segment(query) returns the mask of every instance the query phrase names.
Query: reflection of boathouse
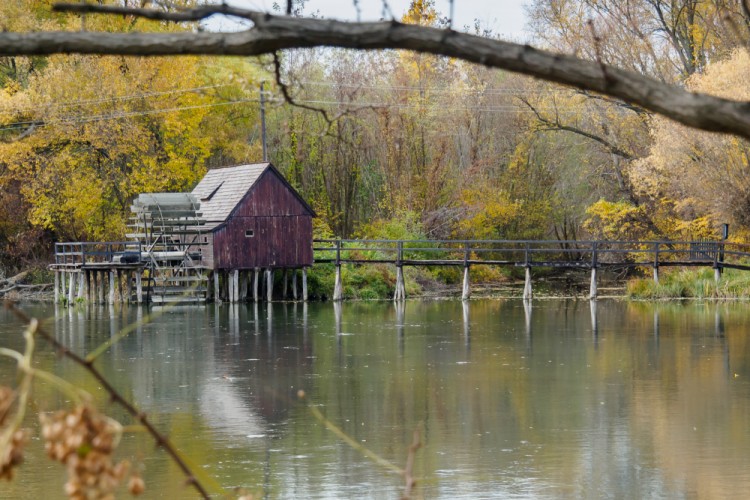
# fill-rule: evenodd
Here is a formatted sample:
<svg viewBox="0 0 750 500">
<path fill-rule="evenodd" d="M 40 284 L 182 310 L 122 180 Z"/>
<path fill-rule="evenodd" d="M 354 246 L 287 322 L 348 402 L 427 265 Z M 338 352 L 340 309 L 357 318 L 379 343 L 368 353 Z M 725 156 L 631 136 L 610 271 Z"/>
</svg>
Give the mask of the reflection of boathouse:
<svg viewBox="0 0 750 500">
<path fill-rule="evenodd" d="M 265 271 L 265 289 L 269 301 L 273 295 L 273 273 L 277 268 L 284 271 L 284 295 L 287 296 L 287 279 L 291 270 L 290 296 L 297 298 L 297 269 L 302 271 L 301 299 L 307 299 L 306 268 L 312 265 L 312 209 L 271 163 L 259 163 L 210 170 L 191 193 L 143 193 L 133 201 L 129 241 L 100 243 L 56 243 L 56 261 L 51 267 L 56 271 L 56 301 L 61 291 L 70 302 L 85 295 L 90 300 L 104 301 L 104 289 L 108 289 L 108 301 L 112 304 L 119 289 L 119 300 L 132 299 L 157 303 L 178 302 L 202 302 L 210 298 L 235 302 L 244 300 L 251 294 L 258 301 L 261 269 Z"/>
</svg>

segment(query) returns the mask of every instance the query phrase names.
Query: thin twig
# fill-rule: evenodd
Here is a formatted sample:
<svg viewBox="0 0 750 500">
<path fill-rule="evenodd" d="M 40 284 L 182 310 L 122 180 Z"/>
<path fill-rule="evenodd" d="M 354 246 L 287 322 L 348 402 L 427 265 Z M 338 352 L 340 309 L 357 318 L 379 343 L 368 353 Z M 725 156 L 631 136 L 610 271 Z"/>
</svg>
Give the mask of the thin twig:
<svg viewBox="0 0 750 500">
<path fill-rule="evenodd" d="M 614 79 L 609 73 L 606 65 L 603 60 L 601 52 L 601 46 L 602 38 L 597 35 L 594 24 L 593 20 L 589 19 L 587 22 L 591 32 L 595 50 L 596 57 L 596 61 L 601 69 L 603 77 L 605 84 L 609 84 L 614 83 Z"/>
<path fill-rule="evenodd" d="M 57 3 L 52 6 L 52 10 L 58 12 L 67 12 L 83 14 L 92 13 L 110 14 L 141 17 L 147 19 L 177 22 L 189 22 L 200 21 L 217 14 L 229 15 L 254 21 L 264 14 L 259 12 L 230 6 L 226 4 L 207 5 L 189 9 L 182 9 L 175 11 L 165 11 L 147 8 L 138 8 L 125 6 L 93 4 L 89 3 L 83 4 Z"/>
<path fill-rule="evenodd" d="M 196 477 L 184 459 L 166 436 L 161 433 L 151 422 L 145 414 L 123 396 L 93 364 L 77 354 L 61 343 L 43 327 L 39 325 L 35 332 L 48 342 L 62 355 L 84 368 L 94 377 L 108 394 L 112 402 L 119 404 L 123 408 L 146 429 L 156 442 L 157 446 L 162 447 L 185 475 L 188 483 L 194 487 L 204 499 L 209 499 L 210 495 L 204 486 Z M 26 324 L 32 324 L 35 320 L 22 311 L 12 301 L 5 301 L 5 307 L 18 318 Z"/>
<path fill-rule="evenodd" d="M 321 115 L 328 126 L 322 135 L 328 135 L 331 129 L 337 121 L 346 116 L 362 111 L 368 110 L 375 111 L 385 106 L 375 106 L 371 105 L 363 106 L 359 106 L 355 108 L 342 111 L 336 115 L 332 116 L 324 109 L 304 104 L 297 101 L 291 96 L 288 85 L 282 81 L 281 72 L 281 62 L 278 53 L 274 51 L 273 58 L 275 80 L 280 89 L 285 101 L 292 106 L 315 112 Z"/>
</svg>

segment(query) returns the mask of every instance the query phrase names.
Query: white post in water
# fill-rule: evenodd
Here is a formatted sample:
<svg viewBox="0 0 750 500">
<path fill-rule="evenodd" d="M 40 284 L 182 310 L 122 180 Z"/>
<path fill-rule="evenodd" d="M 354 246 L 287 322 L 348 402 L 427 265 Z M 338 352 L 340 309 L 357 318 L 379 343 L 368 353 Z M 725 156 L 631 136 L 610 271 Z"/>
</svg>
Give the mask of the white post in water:
<svg viewBox="0 0 750 500">
<path fill-rule="evenodd" d="M 307 268 L 302 267 L 302 300 L 305 302 L 309 301 L 308 300 L 308 296 L 307 275 Z"/>
<path fill-rule="evenodd" d="M 220 282 L 220 272 L 217 268 L 213 272 L 213 294 L 215 303 L 221 303 Z"/>
<path fill-rule="evenodd" d="M 470 297 L 471 292 L 470 289 L 470 274 L 469 270 L 470 270 L 469 266 L 465 266 L 464 269 L 463 283 L 462 296 L 462 300 L 467 301 Z"/>
<path fill-rule="evenodd" d="M 659 268 L 658 266 L 654 266 L 653 269 L 653 279 L 655 284 L 658 285 L 659 283 Z"/>
<path fill-rule="evenodd" d="M 598 294 L 597 287 L 597 268 L 592 266 L 591 273 L 590 291 L 589 298 L 591 300 L 596 300 Z"/>
<path fill-rule="evenodd" d="M 77 298 L 78 302 L 83 301 L 84 297 L 85 285 L 84 271 L 82 269 L 78 274 L 78 285 Z"/>
<path fill-rule="evenodd" d="M 267 298 L 267 302 L 272 302 L 273 294 L 273 269 L 269 268 L 266 271 Z"/>
<path fill-rule="evenodd" d="M 294 301 L 297 301 L 298 297 L 297 284 L 297 269 L 293 269 L 292 272 L 291 278 L 292 296 Z"/>
<path fill-rule="evenodd" d="M 54 276 L 54 301 L 57 305 L 60 301 L 60 271 L 56 270 L 55 269 Z"/>
<path fill-rule="evenodd" d="M 343 289 L 341 273 L 341 266 L 340 264 L 336 266 L 335 279 L 333 298 L 334 301 L 341 301 L 343 298 Z"/>
<path fill-rule="evenodd" d="M 245 302 L 247 299 L 248 277 L 248 271 L 240 271 L 240 283 L 239 298 L 240 302 Z"/>
<path fill-rule="evenodd" d="M 532 290 L 530 265 L 525 268 L 525 284 L 523 294 L 523 300 L 532 300 Z"/>
<path fill-rule="evenodd" d="M 142 304 L 143 300 L 142 274 L 140 270 L 136 270 L 135 276 L 136 288 L 136 300 L 138 304 Z"/>
<path fill-rule="evenodd" d="M 233 298 L 232 302 L 235 303 L 239 302 L 239 270 L 235 269 L 232 273 L 232 281 L 231 285 L 233 289 L 233 293 L 232 294 Z"/>
<path fill-rule="evenodd" d="M 721 277 L 721 270 L 719 267 L 715 267 L 714 270 L 714 277 L 716 284 L 719 284 Z"/>
<path fill-rule="evenodd" d="M 113 305 L 115 301 L 115 272 L 110 270 L 109 275 L 109 287 L 108 304 Z"/>
<path fill-rule="evenodd" d="M 253 272 L 253 301 L 257 303 L 259 300 L 259 276 L 260 272 L 259 268 L 255 268 Z"/>
<path fill-rule="evenodd" d="M 397 270 L 395 290 L 394 295 L 394 301 L 401 301 L 405 300 L 405 287 L 403 271 L 403 266 L 397 266 Z"/>
<path fill-rule="evenodd" d="M 68 297 L 68 305 L 71 306 L 74 304 L 75 294 L 75 280 L 76 282 L 75 276 L 72 272 L 68 277 L 69 284 Z"/>
</svg>

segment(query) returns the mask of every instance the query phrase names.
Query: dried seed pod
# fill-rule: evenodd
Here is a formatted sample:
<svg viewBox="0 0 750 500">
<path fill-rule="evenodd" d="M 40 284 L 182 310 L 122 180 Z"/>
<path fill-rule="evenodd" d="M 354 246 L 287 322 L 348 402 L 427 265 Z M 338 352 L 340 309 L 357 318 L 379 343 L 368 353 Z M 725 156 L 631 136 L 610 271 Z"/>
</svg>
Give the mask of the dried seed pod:
<svg viewBox="0 0 750 500">
<path fill-rule="evenodd" d="M 98 499 L 111 498 L 112 493 L 126 474 L 129 464 L 125 461 L 115 464 L 111 456 L 116 446 L 121 429 L 118 423 L 103 415 L 90 406 L 83 405 L 76 408 L 71 412 L 61 411 L 54 414 L 41 416 L 42 434 L 46 440 L 45 448 L 49 457 L 66 465 L 69 479 L 64 489 L 69 498 L 94 498 Z"/>
<path fill-rule="evenodd" d="M 23 448 L 28 439 L 28 431 L 20 429 L 13 432 L 7 449 L 0 451 L 0 479 L 12 480 L 17 466 L 21 464 L 23 460 Z"/>
<path fill-rule="evenodd" d="M 142 494 L 145 490 L 145 483 L 141 476 L 136 474 L 132 474 L 130 478 L 128 484 L 128 489 L 131 494 L 135 496 Z"/>
</svg>

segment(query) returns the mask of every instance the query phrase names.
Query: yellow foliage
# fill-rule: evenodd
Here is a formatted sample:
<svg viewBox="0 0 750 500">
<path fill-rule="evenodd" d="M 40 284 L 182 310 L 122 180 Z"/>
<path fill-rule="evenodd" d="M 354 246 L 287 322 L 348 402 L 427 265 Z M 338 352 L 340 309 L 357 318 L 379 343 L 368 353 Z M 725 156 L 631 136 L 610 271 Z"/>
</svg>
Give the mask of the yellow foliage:
<svg viewBox="0 0 750 500">
<path fill-rule="evenodd" d="M 750 176 L 749 159 L 750 145 L 749 141 L 723 135 L 697 131 L 656 116 L 652 121 L 653 146 L 647 157 L 634 163 L 631 173 L 632 183 L 640 195 L 657 200 L 671 200 L 674 209 L 673 214 L 679 221 L 674 229 L 680 234 L 689 231 L 716 236 L 719 223 L 728 222 L 745 229 L 750 228 Z M 750 100 L 750 89 L 746 84 L 750 76 L 750 54 L 745 50 L 735 50 L 727 60 L 711 63 L 703 73 L 692 76 L 687 83 L 688 89 L 737 100 Z"/>
</svg>

